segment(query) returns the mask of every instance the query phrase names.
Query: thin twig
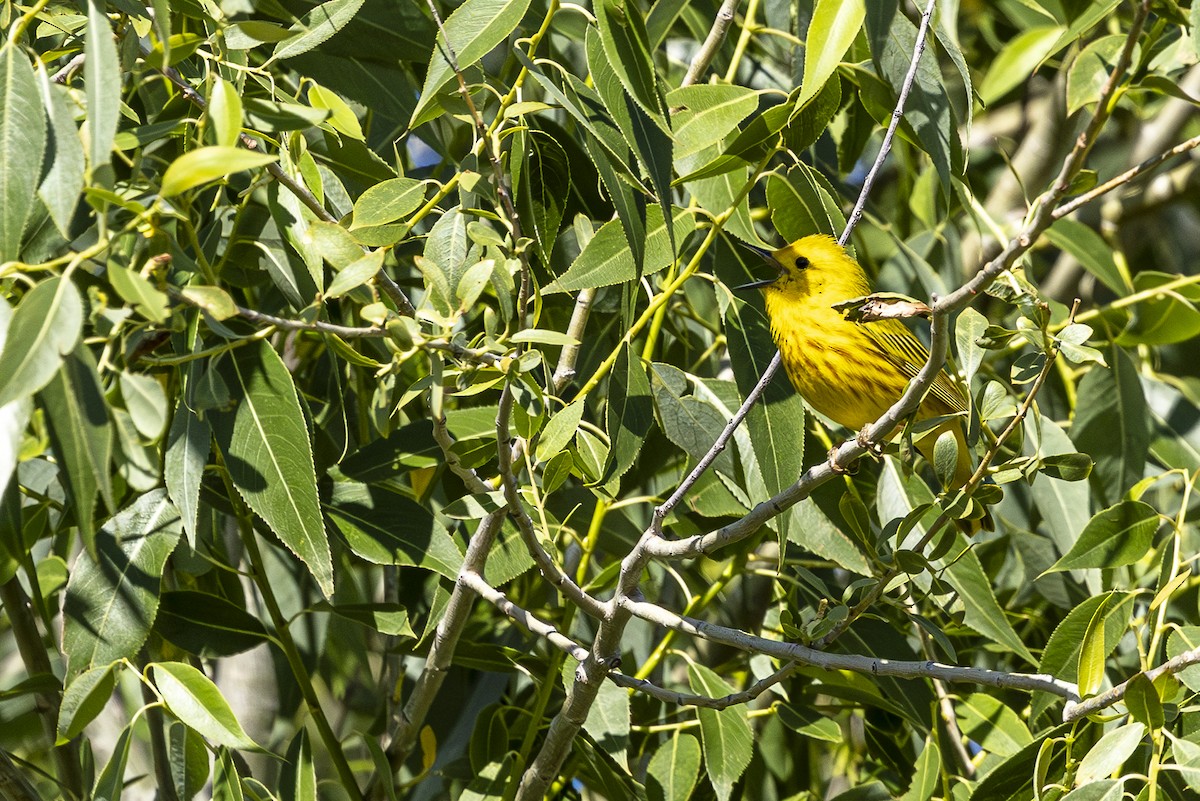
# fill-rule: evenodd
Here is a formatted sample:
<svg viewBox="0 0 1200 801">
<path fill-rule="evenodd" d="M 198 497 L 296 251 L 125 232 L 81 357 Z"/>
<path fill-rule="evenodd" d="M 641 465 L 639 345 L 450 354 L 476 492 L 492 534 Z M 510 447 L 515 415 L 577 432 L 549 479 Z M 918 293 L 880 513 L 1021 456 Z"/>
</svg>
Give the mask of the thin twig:
<svg viewBox="0 0 1200 801">
<path fill-rule="evenodd" d="M 686 87 L 696 83 L 706 71 L 724 42 L 729 28 L 734 19 L 740 0 L 724 0 L 715 18 L 709 33 L 701 47 L 694 57 L 680 87 Z"/>
<path fill-rule="evenodd" d="M 571 344 L 563 347 L 551 381 L 551 386 L 555 394 L 560 394 L 570 381 L 576 374 L 576 365 L 582 344 Z M 582 343 L 591 307 L 596 291 L 593 287 L 581 291 L 576 299 L 566 334 L 578 343 Z"/>
<path fill-rule="evenodd" d="M 1052 219 L 1057 220 L 1069 215 L 1082 206 L 1115 189 L 1130 183 L 1141 175 L 1155 169 L 1170 159 L 1194 149 L 1200 145 L 1200 135 L 1183 142 L 1164 152 L 1147 159 L 1123 173 L 1097 186 L 1072 200 L 1057 207 L 1052 214 Z"/>
<path fill-rule="evenodd" d="M 1064 710 L 1063 717 L 1064 722 L 1069 722 L 1103 710 L 1124 699 L 1131 683 L 1140 674 L 1153 682 L 1163 675 L 1173 675 L 1187 668 L 1200 663 L 1200 647 L 1185 652 L 1152 669 L 1144 671 L 1105 692 L 1076 703 L 1068 702 Z"/>
<path fill-rule="evenodd" d="M 845 670 L 863 674 L 896 676 L 906 678 L 935 678 L 954 683 L 965 683 L 1030 691 L 1043 691 L 1069 699 L 1079 699 L 1077 686 L 1046 674 L 1026 674 L 942 664 L 932 660 L 920 661 L 899 661 L 859 655 L 831 653 L 802 645 L 754 636 L 740 630 L 717 625 L 702 620 L 684 617 L 651 603 L 626 599 L 621 604 L 634 616 L 658 625 L 755 654 L 761 654 L 826 670 Z"/>
</svg>

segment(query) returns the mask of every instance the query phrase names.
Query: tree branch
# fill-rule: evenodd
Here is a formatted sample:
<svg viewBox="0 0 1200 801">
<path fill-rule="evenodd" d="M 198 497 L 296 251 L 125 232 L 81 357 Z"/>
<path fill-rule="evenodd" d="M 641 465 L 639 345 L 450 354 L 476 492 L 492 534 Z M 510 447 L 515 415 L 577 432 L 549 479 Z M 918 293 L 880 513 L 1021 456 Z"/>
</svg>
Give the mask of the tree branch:
<svg viewBox="0 0 1200 801">
<path fill-rule="evenodd" d="M 1143 675 L 1152 682 L 1164 675 L 1173 675 L 1187 668 L 1200 663 L 1200 647 L 1185 652 L 1152 669 L 1144 671 L 1103 693 L 1075 703 L 1068 702 L 1064 710 L 1063 717 L 1064 722 L 1070 722 L 1103 710 L 1124 699 L 1130 684 L 1137 675 Z"/>
<path fill-rule="evenodd" d="M 694 57 L 680 86 L 686 87 L 696 83 L 706 71 L 724 42 L 729 28 L 734 19 L 740 0 L 724 0 L 715 18 L 709 33 L 701 47 Z"/>
</svg>

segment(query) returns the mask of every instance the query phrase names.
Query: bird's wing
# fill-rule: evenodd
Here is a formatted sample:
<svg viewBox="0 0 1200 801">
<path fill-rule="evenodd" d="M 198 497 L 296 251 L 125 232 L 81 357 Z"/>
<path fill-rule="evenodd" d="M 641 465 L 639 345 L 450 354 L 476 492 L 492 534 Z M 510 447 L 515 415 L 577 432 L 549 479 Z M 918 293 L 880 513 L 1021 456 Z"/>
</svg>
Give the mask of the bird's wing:
<svg viewBox="0 0 1200 801">
<path fill-rule="evenodd" d="M 902 373 L 911 378 L 915 377 L 928 359 L 929 353 L 922 343 L 898 320 L 891 319 L 861 325 L 863 329 Z M 945 372 L 941 371 L 937 376 L 927 396 L 938 399 L 953 412 L 966 411 L 967 403 L 961 392 Z"/>
</svg>

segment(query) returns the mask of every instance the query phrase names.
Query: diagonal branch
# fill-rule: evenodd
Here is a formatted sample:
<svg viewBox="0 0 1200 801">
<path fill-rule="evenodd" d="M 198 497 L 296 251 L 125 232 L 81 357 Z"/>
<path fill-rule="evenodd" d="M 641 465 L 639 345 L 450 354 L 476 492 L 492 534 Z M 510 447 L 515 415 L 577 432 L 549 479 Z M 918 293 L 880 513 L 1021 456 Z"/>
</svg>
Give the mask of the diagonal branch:
<svg viewBox="0 0 1200 801">
<path fill-rule="evenodd" d="M 1200 647 L 1180 654 L 1157 667 L 1142 672 L 1105 692 L 1076 703 L 1068 702 L 1063 713 L 1063 722 L 1070 722 L 1098 712 L 1123 700 L 1133 679 L 1140 675 L 1153 682 L 1163 675 L 1174 675 L 1191 666 L 1200 664 Z"/>
</svg>

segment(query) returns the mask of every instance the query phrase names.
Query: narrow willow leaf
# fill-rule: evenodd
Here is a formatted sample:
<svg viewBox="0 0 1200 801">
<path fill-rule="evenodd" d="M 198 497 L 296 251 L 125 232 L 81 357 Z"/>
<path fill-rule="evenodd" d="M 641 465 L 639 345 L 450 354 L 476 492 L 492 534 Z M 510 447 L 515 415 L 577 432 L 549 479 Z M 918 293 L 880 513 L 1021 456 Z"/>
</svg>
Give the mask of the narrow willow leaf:
<svg viewBox="0 0 1200 801">
<path fill-rule="evenodd" d="M 959 316 L 955 322 L 955 338 L 959 364 L 964 373 L 965 381 L 968 387 L 982 362 L 984 350 L 978 341 L 989 325 L 987 318 L 969 306 Z"/>
<path fill-rule="evenodd" d="M 1005 757 L 1013 756 L 1031 743 L 1033 739 L 1026 724 L 1020 719 L 1019 715 L 1001 701 L 985 693 L 973 693 L 954 705 L 955 714 L 962 732 L 987 752 Z"/>
<path fill-rule="evenodd" d="M 647 771 L 646 791 L 650 801 L 688 801 L 696 784 L 701 762 L 701 745 L 694 736 L 677 731 L 670 740 L 660 746 L 651 758 Z"/>
<path fill-rule="evenodd" d="M 1080 262 L 1088 272 L 1119 296 L 1129 293 L 1132 289 L 1127 280 L 1122 274 L 1113 257 L 1111 248 L 1098 233 L 1084 224 L 1069 218 L 1065 218 L 1057 221 L 1045 231 L 1044 235 L 1054 246 L 1068 252 Z"/>
<path fill-rule="evenodd" d="M 1142 673 L 1138 673 L 1129 681 L 1124 700 L 1132 719 L 1141 723 L 1151 730 L 1156 730 L 1162 727 L 1165 722 L 1163 704 L 1153 683 Z"/>
<path fill-rule="evenodd" d="M 366 283 L 382 269 L 385 254 L 385 250 L 381 248 L 368 252 L 341 268 L 330 282 L 324 294 L 327 299 L 337 298 Z"/>
<path fill-rule="evenodd" d="M 124 778 L 125 770 L 129 754 L 133 723 L 122 730 L 113 748 L 112 753 L 97 779 L 92 797 L 96 799 L 107 799 L 114 801 L 120 800 L 125 783 Z"/>
<path fill-rule="evenodd" d="M 233 85 L 217 75 L 212 88 L 207 115 L 210 124 L 213 128 L 218 146 L 235 147 L 238 143 L 242 129 L 243 107 L 241 99 Z"/>
<path fill-rule="evenodd" d="M 67 655 L 68 674 L 73 675 L 93 666 L 134 658 L 145 641 L 155 619 L 159 605 L 161 576 L 166 560 L 178 543 L 182 530 L 179 514 L 163 490 L 153 490 L 138 497 L 134 503 L 109 520 L 97 535 L 95 558 L 85 552 L 77 558 L 65 593 L 63 647 Z"/>
<path fill-rule="evenodd" d="M 93 513 L 97 493 L 102 494 L 109 510 L 115 508 L 110 465 L 113 453 L 113 431 L 94 358 L 89 348 L 81 344 L 64 359 L 61 369 L 41 393 L 41 399 L 48 417 L 56 454 L 61 459 L 66 484 L 76 512 L 76 519 L 86 542 L 94 540 Z"/>
<path fill-rule="evenodd" d="M 1079 654 L 1077 675 L 1080 695 L 1085 698 L 1098 692 L 1102 685 L 1105 671 L 1105 663 L 1110 650 L 1106 641 L 1105 622 L 1109 605 L 1113 596 L 1109 595 L 1097 608 L 1087 626 L 1079 648 Z"/>
<path fill-rule="evenodd" d="M 543 430 L 537 444 L 536 453 L 539 462 L 547 461 L 566 447 L 574 436 L 582 418 L 584 407 L 583 402 L 573 402 L 553 415 Z"/>
<path fill-rule="evenodd" d="M 287 767 L 282 772 L 280 784 L 280 794 L 282 798 L 293 799 L 293 801 L 317 801 L 317 778 L 311 745 L 306 729 L 300 728 L 288 748 L 286 756 Z"/>
<path fill-rule="evenodd" d="M 4 166 L 3 178 L 0 182 L 0 263 L 18 259 L 28 220 L 34 208 L 46 143 L 46 120 L 33 69 L 23 49 L 13 42 L 0 49 L 0 159 Z"/>
<path fill-rule="evenodd" d="M 221 364 L 223 378 L 238 402 L 235 410 L 212 413 L 212 424 L 232 482 L 254 512 L 260 516 L 287 547 L 306 565 L 327 598 L 333 593 L 333 567 L 318 499 L 311 444 L 291 375 L 274 349 L 266 341 L 242 348 Z"/>
<path fill-rule="evenodd" d="M 38 75 L 40 92 L 50 123 L 51 138 L 53 143 L 53 159 L 38 189 L 38 196 L 45 205 L 59 232 L 69 239 L 69 227 L 84 185 L 86 168 L 86 161 L 80 134 L 71 109 L 68 90 L 51 82 L 44 68 L 39 66 Z"/>
<path fill-rule="evenodd" d="M 268 634 L 262 623 L 245 609 L 222 597 L 193 590 L 177 590 L 163 593 L 154 629 L 164 639 L 189 652 L 207 658 L 226 656 L 242 652 L 268 641 Z"/>
<path fill-rule="evenodd" d="M 752 754 L 753 735 L 746 718 L 744 707 L 735 706 L 722 710 L 697 708 L 706 772 L 719 800 L 728 801 L 732 796 L 733 786 L 749 764 Z M 691 661 L 688 666 L 689 685 L 694 693 L 717 698 L 733 693 L 733 688 L 711 669 Z"/>
<path fill-rule="evenodd" d="M 1078 677 L 1079 653 L 1090 624 L 1100 606 L 1105 604 L 1104 625 L 1104 647 L 1108 653 L 1115 647 L 1127 628 L 1135 596 L 1129 593 L 1106 593 L 1090 597 L 1071 610 L 1055 629 L 1047 643 L 1038 667 L 1039 672 L 1048 674 L 1067 681 L 1075 681 Z M 1039 693 L 1034 696 L 1032 711 L 1035 716 L 1062 699 L 1043 693 Z"/>
<path fill-rule="evenodd" d="M 675 110 L 672 119 L 673 136 L 675 143 L 673 156 L 677 163 L 718 144 L 746 118 L 758 109 L 759 93 L 746 87 L 723 85 L 693 85 L 670 92 L 667 96 L 668 107 Z"/>
<path fill-rule="evenodd" d="M 164 478 L 167 490 L 180 512 L 185 531 L 191 544 L 196 542 L 199 507 L 199 491 L 204 468 L 207 463 L 211 445 L 211 430 L 208 422 L 197 416 L 182 400 L 175 410 L 168 435 L 166 453 L 164 461 Z"/>
<path fill-rule="evenodd" d="M 953 556 L 947 558 L 945 579 L 958 592 L 965 609 L 964 624 L 1002 644 L 1012 652 L 1032 664 L 1037 662 L 1026 645 L 1016 633 L 995 596 L 990 578 L 984 570 L 975 551 L 961 533 L 956 533 L 955 544 L 952 550 Z"/>
<path fill-rule="evenodd" d="M 1007 43 L 991 64 L 979 87 L 980 98 L 986 106 L 990 106 L 1027 79 L 1041 63 L 1059 48 L 1063 29 L 1057 25 L 1027 29 Z"/>
<path fill-rule="evenodd" d="M 942 74 L 932 48 L 926 47 L 921 53 L 915 78 L 904 112 L 904 122 L 915 133 L 917 143 L 934 163 L 944 195 L 950 195 L 952 177 L 962 173 L 965 161 L 956 116 L 942 78 Z M 899 95 L 911 66 L 912 54 L 916 51 L 918 28 L 892 3 L 872 2 L 866 19 L 873 57 L 880 75 L 889 85 L 894 96 Z M 894 12 L 888 17 L 887 9 Z"/>
<path fill-rule="evenodd" d="M 530 131 L 526 137 L 522 179 L 520 183 L 518 195 L 521 217 L 525 225 L 524 233 L 534 239 L 534 246 L 544 265 L 550 265 L 550 255 L 559 232 L 570 192 L 571 172 L 567 154 L 554 139 L 537 131 Z"/>
<path fill-rule="evenodd" d="M 446 56 L 446 38 L 457 57 L 457 65 L 462 70 L 469 68 L 516 30 L 530 4 L 530 0 L 466 0 L 444 22 L 445 39 L 439 30 L 419 99 L 409 122 L 409 127 L 414 128 L 437 117 L 439 110 L 433 101 L 446 85 L 455 79 L 453 69 Z"/>
<path fill-rule="evenodd" d="M 1151 291 L 1163 285 L 1177 281 L 1179 276 L 1151 270 L 1142 270 L 1133 278 L 1133 292 L 1152 294 L 1147 300 L 1134 306 L 1129 323 L 1116 341 L 1123 346 L 1175 344 L 1186 341 L 1200 335 L 1200 287 L 1194 284 L 1182 287 L 1154 296 Z"/>
<path fill-rule="evenodd" d="M 382 488 L 351 482 L 336 482 L 326 511 L 352 551 L 373 564 L 416 566 L 431 570 L 451 579 L 456 578 L 462 559 L 461 553 L 443 526 L 435 520 L 428 510 L 406 497 Z"/>
<path fill-rule="evenodd" d="M 57 725 L 57 738 L 59 745 L 75 738 L 103 709 L 109 700 L 116 683 L 116 675 L 113 664 L 109 664 L 87 670 L 70 682 L 63 694 Z"/>
<path fill-rule="evenodd" d="M 1057 571 L 1085 568 L 1113 568 L 1136 563 L 1149 553 L 1153 536 L 1159 525 L 1159 518 L 1155 509 L 1144 502 L 1126 500 L 1104 510 L 1093 517 L 1072 547 L 1050 570 Z"/>
<path fill-rule="evenodd" d="M 288 29 L 288 37 L 278 42 L 270 60 L 286 59 L 303 54 L 321 45 L 333 36 L 350 22 L 363 4 L 363 0 L 329 0 L 312 9 L 298 22 Z"/>
<path fill-rule="evenodd" d="M 928 801 L 933 795 L 939 784 L 941 777 L 941 758 L 936 739 L 932 737 L 928 737 L 915 765 L 915 770 L 908 791 L 901 797 L 901 801 Z"/>
<path fill-rule="evenodd" d="M 636 4 L 619 2 L 619 0 L 599 0 L 595 5 L 595 13 L 601 41 L 610 65 L 629 95 L 662 131 L 668 131 L 663 98 L 659 88 L 645 28 L 640 9 Z"/>
<path fill-rule="evenodd" d="M 170 164 L 163 176 L 160 194 L 166 197 L 180 194 L 188 190 L 234 173 L 259 167 L 277 160 L 276 156 L 235 147 L 219 146 L 205 146 L 185 153 Z"/>
<path fill-rule="evenodd" d="M 117 378 L 126 409 L 130 414 L 139 433 L 146 440 L 155 442 L 161 437 L 167 421 L 167 407 L 166 396 L 161 384 L 152 376 L 126 371 L 122 371 Z"/>
<path fill-rule="evenodd" d="M 863 0 L 817 0 L 808 29 L 805 46 L 804 68 L 800 94 L 797 100 L 798 105 L 802 105 L 817 95 L 831 77 L 862 27 L 866 13 Z"/>
<path fill-rule="evenodd" d="M 767 196 L 773 224 L 784 240 L 791 242 L 810 234 L 819 233 L 835 235 L 845 226 L 845 218 L 836 200 L 832 188 L 820 174 L 803 164 L 798 164 L 785 174 L 772 173 L 767 182 Z"/>
<path fill-rule="evenodd" d="M 159 662 L 151 666 L 154 682 L 168 709 L 175 717 L 214 744 L 239 749 L 253 749 L 258 747 L 245 733 L 229 705 L 217 687 L 208 677 L 192 666 L 176 662 Z"/>
<path fill-rule="evenodd" d="M 92 182 L 110 186 L 114 178 L 111 166 L 111 154 L 120 116 L 122 76 L 126 73 L 120 67 L 112 30 L 103 0 L 88 0 L 85 51 L 84 78 L 86 89 L 88 132 L 89 177 Z"/>
<path fill-rule="evenodd" d="M 638 268 L 628 248 L 620 220 L 611 220 L 599 229 L 568 270 L 544 290 L 544 294 L 575 291 L 621 283 L 638 278 Z M 643 275 L 651 275 L 664 269 L 675 260 L 671 246 L 672 236 L 681 243 L 694 224 L 690 211 L 675 209 L 672 221 L 673 234 L 668 232 L 659 207 L 651 206 L 646 209 L 646 240 Z"/>
<path fill-rule="evenodd" d="M 645 443 L 645 438 L 653 423 L 653 403 L 651 397 L 651 387 L 644 365 L 627 343 L 621 350 L 613 370 L 609 385 L 606 424 L 611 447 L 605 472 L 605 480 L 618 479 L 633 465 Z"/>
<path fill-rule="evenodd" d="M 417 209 L 424 199 L 425 187 L 422 182 L 409 178 L 394 178 L 376 184 L 364 191 L 354 203 L 354 214 L 350 230 L 371 226 L 382 225 L 399 220 Z"/>
<path fill-rule="evenodd" d="M 1125 724 L 1104 734 L 1081 759 L 1075 778 L 1075 786 L 1081 786 L 1107 777 L 1119 769 L 1134 753 L 1141 744 L 1147 728 L 1139 722 Z"/>
<path fill-rule="evenodd" d="M 1071 431 L 1071 437 L 1078 449 L 1092 457 L 1095 463 L 1094 478 L 1099 480 L 1102 503 L 1114 503 L 1137 481 L 1143 477 L 1150 441 L 1149 414 L 1135 364 L 1123 349 L 1115 346 L 1107 353 L 1110 369 L 1090 369 L 1079 383 L 1075 419 Z"/>
<path fill-rule="evenodd" d="M 26 294 L 12 316 L 0 356 L 0 376 L 4 377 L 0 389 L 0 408 L 12 401 L 30 396 L 42 389 L 55 376 L 64 355 L 72 351 L 80 335 L 83 321 L 83 306 L 79 293 L 71 282 L 57 276 L 41 282 Z"/>
</svg>

